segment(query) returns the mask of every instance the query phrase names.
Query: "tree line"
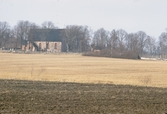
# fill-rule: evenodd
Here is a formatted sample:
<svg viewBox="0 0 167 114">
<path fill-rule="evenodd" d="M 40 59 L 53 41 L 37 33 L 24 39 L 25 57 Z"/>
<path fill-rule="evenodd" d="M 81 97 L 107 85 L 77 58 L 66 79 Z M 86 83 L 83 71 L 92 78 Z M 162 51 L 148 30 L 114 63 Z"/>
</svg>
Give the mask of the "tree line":
<svg viewBox="0 0 167 114">
<path fill-rule="evenodd" d="M 167 31 L 161 33 L 159 37 L 160 38 L 155 38 L 148 35 L 143 31 L 139 31 L 135 33 L 127 33 L 125 30 L 121 29 L 108 31 L 103 28 L 101 28 L 95 31 L 93 31 L 90 27 L 86 26 L 71 25 L 67 25 L 64 29 L 65 30 L 61 33 L 63 45 L 63 51 L 68 52 L 76 52 L 83 53 L 86 55 L 99 56 L 103 56 L 119 58 L 129 58 L 134 59 L 138 57 L 139 56 L 151 57 L 165 59 L 167 58 Z M 30 30 L 33 29 L 57 29 L 59 28 L 54 25 L 54 23 L 50 21 L 46 21 L 39 25 L 35 23 L 27 21 L 18 21 L 18 23 L 13 27 L 10 26 L 9 23 L 5 22 L 0 22 L 0 48 L 7 49 L 11 48 L 20 49 L 22 44 L 24 40 L 30 40 L 29 35 Z"/>
</svg>

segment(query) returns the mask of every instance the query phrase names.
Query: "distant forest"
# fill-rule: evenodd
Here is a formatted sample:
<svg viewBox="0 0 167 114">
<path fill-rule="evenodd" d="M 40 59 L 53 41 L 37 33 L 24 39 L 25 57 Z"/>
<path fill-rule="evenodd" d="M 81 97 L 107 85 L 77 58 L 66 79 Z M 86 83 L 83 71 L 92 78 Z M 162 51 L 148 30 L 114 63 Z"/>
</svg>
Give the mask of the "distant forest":
<svg viewBox="0 0 167 114">
<path fill-rule="evenodd" d="M 65 45 L 64 44 L 63 51 L 66 52 L 72 52 L 83 53 L 84 55 L 97 56 L 102 56 L 118 58 L 124 58 L 135 59 L 139 57 L 148 57 L 153 58 L 166 59 L 167 57 L 167 31 L 161 33 L 159 37 L 160 38 L 155 38 L 148 35 L 143 31 L 139 31 L 135 33 L 128 33 L 124 30 L 123 29 L 113 30 L 106 30 L 103 28 L 99 28 L 98 30 L 94 31 L 89 27 L 87 26 L 70 25 L 66 26 L 65 31 L 61 34 L 63 37 L 62 41 Z M 9 22 L 0 22 L 0 48 L 3 49 L 21 49 L 22 41 L 25 40 L 29 40 L 29 31 L 32 29 L 57 29 L 59 28 L 55 26 L 53 22 L 49 21 L 47 21 L 43 22 L 40 26 L 35 23 L 34 23 L 27 21 L 20 21 L 13 27 L 12 27 L 7 23 Z"/>
</svg>

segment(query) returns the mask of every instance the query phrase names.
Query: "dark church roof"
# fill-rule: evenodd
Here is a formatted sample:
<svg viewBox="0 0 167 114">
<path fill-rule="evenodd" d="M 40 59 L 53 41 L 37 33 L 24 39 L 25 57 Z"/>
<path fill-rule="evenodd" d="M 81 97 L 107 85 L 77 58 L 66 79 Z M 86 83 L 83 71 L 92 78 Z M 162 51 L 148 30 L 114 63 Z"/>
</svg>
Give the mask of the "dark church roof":
<svg viewBox="0 0 167 114">
<path fill-rule="evenodd" d="M 61 42 L 62 40 L 62 36 L 61 38 L 62 31 L 65 29 L 31 29 L 29 35 L 29 40 L 34 41 L 46 41 Z"/>
</svg>

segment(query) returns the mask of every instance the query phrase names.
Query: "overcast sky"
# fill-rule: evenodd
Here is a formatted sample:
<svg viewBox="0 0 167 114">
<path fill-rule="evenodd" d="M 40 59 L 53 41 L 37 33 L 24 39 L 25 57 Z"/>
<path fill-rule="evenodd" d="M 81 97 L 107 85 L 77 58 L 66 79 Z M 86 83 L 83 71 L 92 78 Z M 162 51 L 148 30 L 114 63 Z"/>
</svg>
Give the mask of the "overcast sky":
<svg viewBox="0 0 167 114">
<path fill-rule="evenodd" d="M 110 32 L 114 29 L 125 29 L 128 33 L 135 32 L 142 30 L 147 33 L 146 34 L 156 38 L 158 38 L 162 32 L 165 32 L 167 27 L 167 0 L 0 0 L 0 21 L 5 21 L 9 23 L 12 27 L 17 24 L 18 20 L 27 20 L 31 22 L 34 22 L 40 26 L 42 22 L 47 21 L 51 21 L 60 28 L 64 28 L 67 25 L 86 25 L 92 28 L 94 31 L 102 27 Z"/>
</svg>

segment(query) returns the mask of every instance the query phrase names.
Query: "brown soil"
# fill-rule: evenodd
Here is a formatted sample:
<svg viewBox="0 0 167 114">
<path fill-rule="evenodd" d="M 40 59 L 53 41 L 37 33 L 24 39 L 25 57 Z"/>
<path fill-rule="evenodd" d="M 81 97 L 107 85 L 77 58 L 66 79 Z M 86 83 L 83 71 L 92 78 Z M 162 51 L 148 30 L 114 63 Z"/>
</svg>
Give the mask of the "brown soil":
<svg viewBox="0 0 167 114">
<path fill-rule="evenodd" d="M 156 114 L 167 113 L 167 88 L 162 88 L 144 87 L 123 85 L 101 84 L 81 84 L 77 83 L 57 82 L 49 82 L 29 81 L 7 80 L 0 80 L 0 114 L 25 114 L 29 113 L 36 114 L 48 113 L 53 114 L 53 113 L 58 114 L 117 114 Z"/>
</svg>

